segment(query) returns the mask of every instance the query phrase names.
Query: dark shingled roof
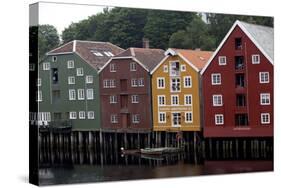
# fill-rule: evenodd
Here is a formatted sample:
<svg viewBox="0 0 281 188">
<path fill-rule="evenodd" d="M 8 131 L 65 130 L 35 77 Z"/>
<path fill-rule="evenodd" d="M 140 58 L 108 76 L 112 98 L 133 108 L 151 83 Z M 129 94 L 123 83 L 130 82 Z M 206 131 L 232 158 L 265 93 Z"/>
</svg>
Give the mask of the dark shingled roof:
<svg viewBox="0 0 281 188">
<path fill-rule="evenodd" d="M 109 52 L 113 54 L 111 55 L 115 55 L 120 53 L 124 51 L 123 49 L 117 46 L 112 44 L 113 43 L 106 42 L 88 41 L 74 40 L 59 47 L 47 53 L 47 55 L 52 55 L 68 53 L 75 53 L 77 54 L 93 67 L 98 70 L 112 57 L 105 54 L 104 52 Z M 98 52 L 103 56 L 98 56 L 93 53 Z"/>
<path fill-rule="evenodd" d="M 165 51 L 161 49 L 157 49 L 141 48 L 128 48 L 128 49 L 121 53 L 115 56 L 116 57 L 133 57 L 137 59 L 139 61 L 150 71 L 152 71 L 161 61 L 165 56 L 164 53 Z"/>
</svg>

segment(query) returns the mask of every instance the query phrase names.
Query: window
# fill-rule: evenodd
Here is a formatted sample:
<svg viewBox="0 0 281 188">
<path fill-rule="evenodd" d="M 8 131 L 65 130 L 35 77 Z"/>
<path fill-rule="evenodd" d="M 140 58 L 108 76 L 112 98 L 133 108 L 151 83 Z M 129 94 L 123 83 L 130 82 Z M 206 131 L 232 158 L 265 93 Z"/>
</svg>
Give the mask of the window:
<svg viewBox="0 0 281 188">
<path fill-rule="evenodd" d="M 49 112 L 38 112 L 38 115 L 36 112 L 34 115 L 35 117 L 33 117 L 35 121 L 36 120 L 36 115 L 37 116 L 37 120 L 40 121 L 46 121 L 50 122 L 51 120 L 51 113 Z"/>
<path fill-rule="evenodd" d="M 158 123 L 166 123 L 166 112 L 159 112 L 158 115 Z"/>
<path fill-rule="evenodd" d="M 244 74 L 237 74 L 236 73 L 235 78 L 236 87 L 244 87 L 245 85 L 245 78 Z"/>
<path fill-rule="evenodd" d="M 141 87 L 145 86 L 144 85 L 144 78 L 139 78 L 138 82 L 138 86 Z"/>
<path fill-rule="evenodd" d="M 56 56 L 52 56 L 52 60 L 53 62 L 57 62 L 57 57 Z"/>
<path fill-rule="evenodd" d="M 157 78 L 157 89 L 164 89 L 165 87 L 165 78 L 160 77 L 162 78 Z"/>
<path fill-rule="evenodd" d="M 53 84 L 57 84 L 58 82 L 58 69 L 56 68 L 52 68 L 52 82 Z"/>
<path fill-rule="evenodd" d="M 226 65 L 227 61 L 226 63 L 226 56 L 220 56 L 218 57 L 219 61 L 219 65 Z"/>
<path fill-rule="evenodd" d="M 139 96 L 137 95 L 132 95 L 131 98 L 132 103 L 139 103 Z"/>
<path fill-rule="evenodd" d="M 92 50 L 91 52 L 96 56 L 98 57 L 102 57 L 103 55 L 103 54 L 97 51 Z"/>
<path fill-rule="evenodd" d="M 177 112 L 176 113 L 172 113 L 172 123 L 174 127 L 177 127 L 181 125 L 181 114 Z"/>
<path fill-rule="evenodd" d="M 186 71 L 186 65 L 181 65 L 181 71 L 184 72 Z"/>
<path fill-rule="evenodd" d="M 84 100 L 85 98 L 84 93 L 84 89 L 78 89 L 78 100 Z"/>
<path fill-rule="evenodd" d="M 95 119 L 95 115 L 94 111 L 88 111 L 88 115 L 87 113 L 88 119 Z"/>
<path fill-rule="evenodd" d="M 109 84 L 110 88 L 115 88 L 116 87 L 116 83 L 115 79 L 110 79 L 109 83 L 111 84 Z"/>
<path fill-rule="evenodd" d="M 185 115 L 185 122 L 188 123 L 192 123 L 193 121 L 192 112 L 186 112 Z"/>
<path fill-rule="evenodd" d="M 77 73 L 77 76 L 83 76 L 83 68 L 78 68 L 76 69 Z"/>
<path fill-rule="evenodd" d="M 192 105 L 192 95 L 184 95 L 184 97 L 185 105 L 190 106 Z"/>
<path fill-rule="evenodd" d="M 72 119 L 76 119 L 77 117 L 76 112 L 69 112 L 69 118 Z"/>
<path fill-rule="evenodd" d="M 69 60 L 68 62 L 67 60 L 67 68 L 69 69 L 74 68 L 74 61 L 73 60 Z"/>
<path fill-rule="evenodd" d="M 136 71 L 137 69 L 137 64 L 135 62 L 131 62 L 130 65 L 130 71 Z"/>
<path fill-rule="evenodd" d="M 259 82 L 262 83 L 269 83 L 269 72 L 260 72 L 259 75 Z"/>
<path fill-rule="evenodd" d="M 224 123 L 224 115 L 222 114 L 215 114 L 215 124 L 218 125 L 223 125 Z"/>
<path fill-rule="evenodd" d="M 140 115 L 138 114 L 133 114 L 132 117 L 132 123 L 140 123 Z"/>
<path fill-rule="evenodd" d="M 87 89 L 86 93 L 87 91 L 87 99 L 89 100 L 93 100 L 94 98 L 94 89 Z"/>
<path fill-rule="evenodd" d="M 180 76 L 180 72 L 179 69 L 180 71 L 180 66 L 179 62 L 171 62 L 170 65 L 170 76 Z"/>
<path fill-rule="evenodd" d="M 246 114 L 235 114 L 235 122 L 236 126 L 248 126 L 248 115 Z"/>
<path fill-rule="evenodd" d="M 39 90 L 37 92 L 37 96 L 36 94 L 37 98 L 36 101 L 41 102 L 42 102 L 42 92 L 43 91 Z"/>
<path fill-rule="evenodd" d="M 138 85 L 138 80 L 134 78 L 132 79 L 131 80 L 131 87 L 137 87 Z"/>
<path fill-rule="evenodd" d="M 163 72 L 168 73 L 168 65 L 164 65 L 163 68 Z"/>
<path fill-rule="evenodd" d="M 246 98 L 245 94 L 237 94 L 236 97 L 236 106 L 241 107 L 246 106 Z"/>
<path fill-rule="evenodd" d="M 176 92 L 180 91 L 180 78 L 172 78 L 171 81 L 171 92 Z"/>
<path fill-rule="evenodd" d="M 241 50 L 242 48 L 242 38 L 241 37 L 239 38 L 235 38 L 235 49 L 237 50 Z"/>
<path fill-rule="evenodd" d="M 212 85 L 221 85 L 221 74 L 219 73 L 215 73 L 211 75 L 212 79 Z"/>
<path fill-rule="evenodd" d="M 76 98 L 76 94 L 75 89 L 69 89 L 69 100 L 75 100 Z"/>
<path fill-rule="evenodd" d="M 116 64 L 115 63 L 111 63 L 110 66 L 110 72 L 116 72 Z"/>
<path fill-rule="evenodd" d="M 259 64 L 260 62 L 260 56 L 261 55 L 255 54 L 253 55 L 252 56 L 252 64 Z"/>
<path fill-rule="evenodd" d="M 37 81 L 37 86 L 41 86 L 41 78 L 38 78 Z"/>
<path fill-rule="evenodd" d="M 222 106 L 223 105 L 222 102 L 222 95 L 213 95 L 213 106 Z"/>
<path fill-rule="evenodd" d="M 111 121 L 111 123 L 118 123 L 118 116 L 116 114 L 112 114 L 110 117 Z"/>
<path fill-rule="evenodd" d="M 45 62 L 44 64 L 43 62 L 43 70 L 50 70 L 50 63 L 49 62 Z"/>
<path fill-rule="evenodd" d="M 192 86 L 192 81 L 191 76 L 187 76 L 185 77 L 184 78 L 184 88 L 191 88 Z"/>
<path fill-rule="evenodd" d="M 93 83 L 93 76 L 91 75 L 87 75 L 86 78 L 86 83 Z"/>
<path fill-rule="evenodd" d="M 179 105 L 179 96 L 177 95 L 171 95 L 171 105 Z"/>
<path fill-rule="evenodd" d="M 244 57 L 242 56 L 235 56 L 235 70 L 243 70 L 244 68 Z"/>
<path fill-rule="evenodd" d="M 115 88 L 116 86 L 116 81 L 113 79 L 105 79 L 103 82 L 103 87 L 106 88 Z"/>
<path fill-rule="evenodd" d="M 68 79 L 68 84 L 75 84 L 75 77 L 73 76 L 69 76 Z"/>
<path fill-rule="evenodd" d="M 108 51 L 105 51 L 104 54 L 109 57 L 111 57 L 115 55 Z"/>
<path fill-rule="evenodd" d="M 114 104 L 117 103 L 117 96 L 115 95 L 111 95 L 109 98 L 110 104 Z"/>
<path fill-rule="evenodd" d="M 165 101 L 165 96 L 163 95 L 159 96 L 158 97 L 158 105 L 161 106 L 162 106 L 166 104 Z"/>
<path fill-rule="evenodd" d="M 270 124 L 270 114 L 268 113 L 261 113 L 261 124 Z"/>
<path fill-rule="evenodd" d="M 260 96 L 260 104 L 263 105 L 270 105 L 270 94 L 268 93 L 261 93 Z"/>
<path fill-rule="evenodd" d="M 85 119 L 86 118 L 85 115 L 85 111 L 79 111 L 79 119 Z"/>
</svg>

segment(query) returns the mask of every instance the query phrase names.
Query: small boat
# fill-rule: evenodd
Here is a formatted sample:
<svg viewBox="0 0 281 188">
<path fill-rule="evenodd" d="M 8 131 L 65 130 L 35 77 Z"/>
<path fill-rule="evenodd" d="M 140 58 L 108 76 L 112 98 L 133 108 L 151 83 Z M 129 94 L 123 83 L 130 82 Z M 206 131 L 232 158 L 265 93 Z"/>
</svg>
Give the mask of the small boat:
<svg viewBox="0 0 281 188">
<path fill-rule="evenodd" d="M 140 153 L 140 149 L 136 149 L 126 150 L 123 148 L 121 148 L 121 153 L 124 154 L 135 154 Z"/>
<path fill-rule="evenodd" d="M 148 148 L 142 149 L 140 150 L 141 154 L 159 155 L 163 154 L 174 153 L 182 151 L 182 149 L 181 148 L 169 147 L 163 147 L 159 148 Z"/>
</svg>

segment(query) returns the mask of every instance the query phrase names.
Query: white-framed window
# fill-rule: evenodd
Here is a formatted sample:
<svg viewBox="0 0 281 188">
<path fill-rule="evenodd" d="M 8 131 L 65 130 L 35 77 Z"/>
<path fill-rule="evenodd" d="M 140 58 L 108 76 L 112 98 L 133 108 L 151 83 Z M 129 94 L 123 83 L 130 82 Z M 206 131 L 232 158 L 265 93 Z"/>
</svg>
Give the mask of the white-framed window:
<svg viewBox="0 0 281 188">
<path fill-rule="evenodd" d="M 165 99 L 165 95 L 158 95 L 157 99 L 158 97 L 158 105 L 160 106 L 164 106 L 166 103 Z"/>
<path fill-rule="evenodd" d="M 85 89 L 78 89 L 78 100 L 84 100 L 85 99 L 84 90 Z"/>
<path fill-rule="evenodd" d="M 37 86 L 41 86 L 42 82 L 41 78 L 38 78 L 37 81 Z"/>
<path fill-rule="evenodd" d="M 85 111 L 79 111 L 79 119 L 85 119 L 86 117 L 85 118 L 86 114 L 85 116 Z"/>
<path fill-rule="evenodd" d="M 70 69 L 74 68 L 74 61 L 72 60 L 68 60 L 67 63 L 67 68 Z"/>
<path fill-rule="evenodd" d="M 52 56 L 52 62 L 57 62 L 57 56 Z"/>
<path fill-rule="evenodd" d="M 87 75 L 86 78 L 86 83 L 89 84 L 93 83 L 93 76 L 91 75 Z"/>
<path fill-rule="evenodd" d="M 252 64 L 259 64 L 260 62 L 260 55 L 259 54 L 255 54 L 253 55 L 252 56 Z"/>
<path fill-rule="evenodd" d="M 221 85 L 221 74 L 219 73 L 215 73 L 211 74 L 212 85 Z"/>
<path fill-rule="evenodd" d="M 226 65 L 227 62 L 226 57 L 227 56 L 220 56 L 218 57 L 219 65 Z"/>
<path fill-rule="evenodd" d="M 130 65 L 130 71 L 136 71 L 137 70 L 137 66 L 136 62 L 131 62 Z"/>
<path fill-rule="evenodd" d="M 75 84 L 75 77 L 73 76 L 69 76 L 68 79 L 68 84 Z"/>
<path fill-rule="evenodd" d="M 113 95 L 109 96 L 109 98 L 110 104 L 114 104 L 117 103 L 117 96 L 116 95 Z"/>
<path fill-rule="evenodd" d="M 93 100 L 94 98 L 94 89 L 87 89 L 86 91 L 87 99 L 89 100 Z"/>
<path fill-rule="evenodd" d="M 50 63 L 48 62 L 44 62 L 43 65 L 43 70 L 50 70 Z"/>
<path fill-rule="evenodd" d="M 174 61 L 170 62 L 170 76 L 180 76 L 180 63 L 177 61 Z"/>
<path fill-rule="evenodd" d="M 173 127 L 177 127 L 181 126 L 181 113 L 177 112 L 173 112 L 172 115 L 172 125 Z"/>
<path fill-rule="evenodd" d="M 103 88 L 109 88 L 109 80 L 105 79 L 104 81 L 103 79 Z"/>
<path fill-rule="evenodd" d="M 132 95 L 131 98 L 132 103 L 139 103 L 139 95 Z"/>
<path fill-rule="evenodd" d="M 36 97 L 37 95 L 36 101 L 38 102 L 42 102 L 43 101 L 42 96 L 42 92 L 43 91 L 39 90 L 38 89 L 37 93 Z"/>
<path fill-rule="evenodd" d="M 50 122 L 51 120 L 51 113 L 49 112 L 37 112 L 39 113 L 34 113 L 34 115 L 33 120 L 44 121 L 46 121 Z"/>
<path fill-rule="evenodd" d="M 158 123 L 166 123 L 166 112 L 159 112 L 158 115 Z"/>
<path fill-rule="evenodd" d="M 163 71 L 164 73 L 168 73 L 168 69 L 169 71 L 168 66 L 169 65 L 164 65 L 163 67 Z"/>
<path fill-rule="evenodd" d="M 139 87 L 143 87 L 144 85 L 144 78 L 139 78 L 138 81 L 138 85 Z"/>
<path fill-rule="evenodd" d="M 181 90 L 180 85 L 180 78 L 171 78 L 171 92 L 179 92 Z"/>
<path fill-rule="evenodd" d="M 260 115 L 261 119 L 261 124 L 270 124 L 270 114 L 268 113 L 261 113 L 261 117 Z"/>
<path fill-rule="evenodd" d="M 269 72 L 259 72 L 259 83 L 269 83 Z"/>
<path fill-rule="evenodd" d="M 179 96 L 177 95 L 171 95 L 171 105 L 179 105 Z"/>
<path fill-rule="evenodd" d="M 186 65 L 184 64 L 182 65 L 181 66 L 181 71 L 184 72 L 186 71 Z"/>
<path fill-rule="evenodd" d="M 191 88 L 192 86 L 192 80 L 191 76 L 185 76 L 183 79 L 184 85 L 183 83 L 184 87 L 185 88 Z"/>
<path fill-rule="evenodd" d="M 118 123 L 118 118 L 117 114 L 111 114 L 110 119 L 112 124 L 113 123 Z"/>
<path fill-rule="evenodd" d="M 116 64 L 115 63 L 111 63 L 110 66 L 110 72 L 116 72 Z"/>
<path fill-rule="evenodd" d="M 72 111 L 73 112 L 69 112 L 69 119 L 77 119 L 77 115 L 76 112 Z"/>
<path fill-rule="evenodd" d="M 134 78 L 132 79 L 131 80 L 131 87 L 137 87 L 138 85 L 138 80 Z"/>
<path fill-rule="evenodd" d="M 77 75 L 78 76 L 83 76 L 84 75 L 83 70 L 83 68 L 78 68 L 76 69 Z"/>
<path fill-rule="evenodd" d="M 165 89 L 165 78 L 163 77 L 158 77 L 157 80 L 157 89 Z"/>
<path fill-rule="evenodd" d="M 69 100 L 75 100 L 76 98 L 76 93 L 75 89 L 69 89 Z"/>
<path fill-rule="evenodd" d="M 224 123 L 224 115 L 222 114 L 215 114 L 215 124 L 218 125 L 223 125 Z"/>
<path fill-rule="evenodd" d="M 192 106 L 192 95 L 190 94 L 188 95 L 184 95 L 184 104 L 188 106 Z"/>
<path fill-rule="evenodd" d="M 140 115 L 138 114 L 133 114 L 132 117 L 132 123 L 140 123 Z"/>
<path fill-rule="evenodd" d="M 270 105 L 270 93 L 261 93 L 260 96 L 260 104 L 263 105 Z"/>
<path fill-rule="evenodd" d="M 103 80 L 103 87 L 106 88 L 115 88 L 116 87 L 116 83 L 115 79 L 107 79 Z"/>
<path fill-rule="evenodd" d="M 213 95 L 213 106 L 222 106 L 223 105 L 222 96 L 223 95 Z"/>
<path fill-rule="evenodd" d="M 185 122 L 188 123 L 192 123 L 193 121 L 193 117 L 192 112 L 185 112 Z"/>
<path fill-rule="evenodd" d="M 95 119 L 95 115 L 94 111 L 88 111 L 87 115 L 88 119 Z"/>
</svg>

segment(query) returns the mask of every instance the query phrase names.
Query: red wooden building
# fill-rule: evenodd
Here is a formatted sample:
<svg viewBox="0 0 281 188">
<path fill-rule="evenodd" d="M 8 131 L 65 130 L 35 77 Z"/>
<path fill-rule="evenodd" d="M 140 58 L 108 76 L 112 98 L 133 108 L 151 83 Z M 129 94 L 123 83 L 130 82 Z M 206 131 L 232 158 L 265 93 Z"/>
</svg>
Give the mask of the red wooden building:
<svg viewBox="0 0 281 188">
<path fill-rule="evenodd" d="M 101 111 L 102 129 L 107 130 L 113 130 L 131 132 L 152 131 L 151 83 L 150 71 L 164 58 L 164 51 L 159 49 L 137 48 L 130 48 L 114 57 L 99 71 L 100 83 Z"/>
<path fill-rule="evenodd" d="M 204 130 L 204 137 L 273 137 L 273 33 L 273 28 L 245 23 L 246 22 L 236 21 L 204 68 L 201 72 L 202 77 Z"/>
</svg>

